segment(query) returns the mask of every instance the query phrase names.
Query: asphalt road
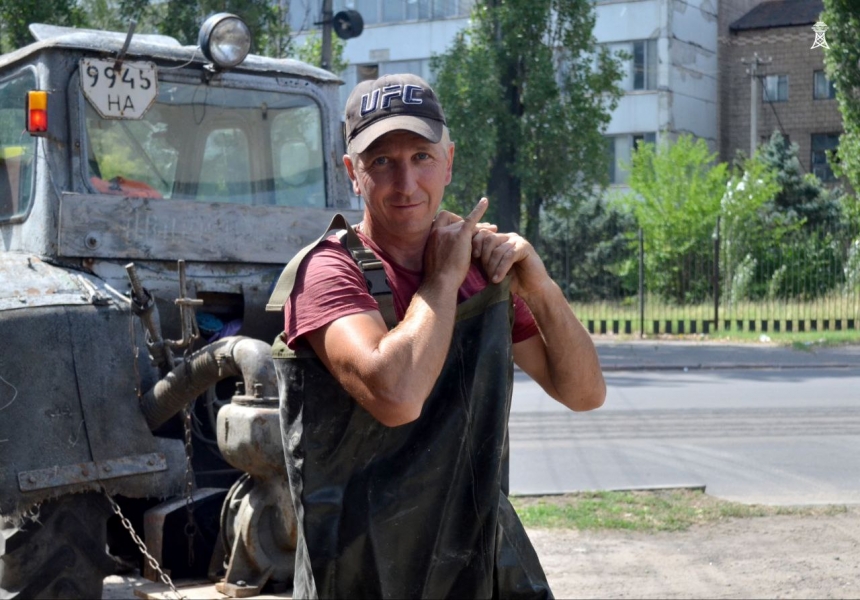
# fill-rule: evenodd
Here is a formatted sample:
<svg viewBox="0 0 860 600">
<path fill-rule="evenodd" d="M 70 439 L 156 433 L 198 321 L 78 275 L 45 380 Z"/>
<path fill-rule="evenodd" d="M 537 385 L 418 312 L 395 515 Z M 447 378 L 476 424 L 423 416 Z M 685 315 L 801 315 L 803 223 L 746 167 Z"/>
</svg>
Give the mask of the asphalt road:
<svg viewBox="0 0 860 600">
<path fill-rule="evenodd" d="M 784 370 L 718 370 L 607 372 L 608 391 L 605 406 L 595 412 L 573 413 L 556 403 L 524 375 L 516 372 L 510 428 L 511 444 L 511 492 L 528 494 L 705 484 L 708 493 L 726 499 L 749 503 L 780 504 L 860 503 L 860 369 L 794 369 Z"/>
</svg>

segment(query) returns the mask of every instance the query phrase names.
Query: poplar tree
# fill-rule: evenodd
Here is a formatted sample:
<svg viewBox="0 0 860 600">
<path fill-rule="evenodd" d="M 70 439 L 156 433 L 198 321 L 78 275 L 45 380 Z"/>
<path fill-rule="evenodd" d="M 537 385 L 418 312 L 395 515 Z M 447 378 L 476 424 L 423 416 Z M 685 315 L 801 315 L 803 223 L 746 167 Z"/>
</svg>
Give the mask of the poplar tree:
<svg viewBox="0 0 860 600">
<path fill-rule="evenodd" d="M 461 213 L 468 212 L 482 195 L 489 195 L 492 213 L 488 216 L 504 231 L 524 231 L 530 242 L 540 243 L 540 212 L 557 204 L 577 205 L 609 182 L 603 134 L 622 91 L 615 84 L 621 79 L 620 60 L 596 42 L 593 32 L 596 18 L 593 3 L 588 0 L 485 0 L 477 3 L 469 27 L 460 33 L 446 53 L 434 58 L 435 88 L 443 104 L 456 147 L 455 174 L 445 203 L 450 209 Z"/>
</svg>

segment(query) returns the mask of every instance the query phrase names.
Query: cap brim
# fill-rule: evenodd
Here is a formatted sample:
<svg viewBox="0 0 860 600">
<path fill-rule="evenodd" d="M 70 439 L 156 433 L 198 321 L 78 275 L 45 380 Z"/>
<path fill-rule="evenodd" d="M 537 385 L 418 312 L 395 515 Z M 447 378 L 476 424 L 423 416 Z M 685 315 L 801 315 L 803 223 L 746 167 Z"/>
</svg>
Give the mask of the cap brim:
<svg viewBox="0 0 860 600">
<path fill-rule="evenodd" d="M 412 132 L 423 137 L 434 144 L 441 140 L 444 125 L 442 121 L 407 115 L 394 115 L 375 122 L 353 138 L 349 145 L 351 151 L 362 153 L 375 141 L 382 136 L 390 132 L 403 130 Z"/>
</svg>

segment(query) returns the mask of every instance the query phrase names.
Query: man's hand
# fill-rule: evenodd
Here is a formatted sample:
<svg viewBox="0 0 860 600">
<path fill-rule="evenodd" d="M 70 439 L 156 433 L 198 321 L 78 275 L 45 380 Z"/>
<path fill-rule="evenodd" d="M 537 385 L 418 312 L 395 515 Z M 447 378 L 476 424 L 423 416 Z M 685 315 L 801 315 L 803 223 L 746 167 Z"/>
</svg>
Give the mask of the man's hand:
<svg viewBox="0 0 860 600">
<path fill-rule="evenodd" d="M 529 296 L 540 292 L 542 287 L 551 281 L 542 261 L 532 245 L 520 235 L 513 233 L 498 233 L 487 228 L 477 229 L 472 239 L 472 256 L 480 259 L 488 278 L 495 283 L 501 282 L 509 272 L 512 276 L 511 290 L 528 301 Z"/>
<path fill-rule="evenodd" d="M 457 290 L 464 280 L 471 264 L 472 240 L 480 225 L 487 227 L 495 227 L 479 223 L 487 208 L 489 201 L 482 197 L 470 214 L 463 219 L 443 210 L 434 221 L 425 249 L 424 258 L 425 280 L 442 280 Z"/>
<path fill-rule="evenodd" d="M 511 274 L 511 290 L 526 302 L 536 321 L 540 334 L 515 344 L 513 348 L 514 359 L 520 368 L 530 376 L 552 397 L 573 410 L 588 410 L 601 406 L 605 397 L 605 386 L 595 348 L 588 333 L 576 317 L 560 289 L 549 276 L 541 259 L 532 245 L 520 235 L 513 233 L 498 233 L 496 226 L 476 226 L 472 241 L 472 258 L 480 260 L 489 280 L 496 284 Z"/>
</svg>

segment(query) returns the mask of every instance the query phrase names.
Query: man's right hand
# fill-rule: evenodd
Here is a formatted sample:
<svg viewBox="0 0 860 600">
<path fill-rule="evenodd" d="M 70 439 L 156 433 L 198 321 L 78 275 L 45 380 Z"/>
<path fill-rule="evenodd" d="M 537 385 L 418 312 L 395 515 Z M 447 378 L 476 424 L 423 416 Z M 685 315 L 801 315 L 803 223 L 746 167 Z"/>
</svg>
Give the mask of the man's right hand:
<svg viewBox="0 0 860 600">
<path fill-rule="evenodd" d="M 424 258 L 425 281 L 435 281 L 458 290 L 467 274 L 472 261 L 472 239 L 488 206 L 488 198 L 481 198 L 471 213 L 463 219 L 445 211 L 440 212 L 433 224 L 425 249 Z"/>
</svg>

